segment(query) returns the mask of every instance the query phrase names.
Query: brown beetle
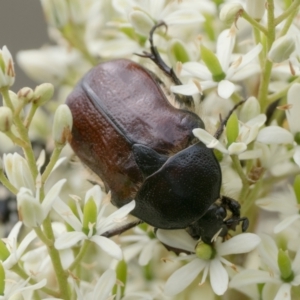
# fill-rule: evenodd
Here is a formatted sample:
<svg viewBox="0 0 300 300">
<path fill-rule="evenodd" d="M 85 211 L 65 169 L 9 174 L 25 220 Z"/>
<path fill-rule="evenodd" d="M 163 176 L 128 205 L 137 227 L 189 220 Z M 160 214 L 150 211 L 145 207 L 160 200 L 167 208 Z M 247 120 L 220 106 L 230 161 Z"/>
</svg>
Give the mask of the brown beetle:
<svg viewBox="0 0 300 300">
<path fill-rule="evenodd" d="M 77 85 L 67 100 L 73 116 L 73 124 L 71 146 L 82 162 L 102 179 L 107 189 L 111 190 L 113 204 L 120 207 L 132 200 L 136 199 L 136 206 L 131 214 L 157 228 L 169 229 L 188 228 L 188 232 L 194 237 L 210 242 L 214 234 L 221 229 L 221 236 L 226 236 L 228 229 L 232 229 L 243 220 L 243 230 L 246 230 L 248 223 L 245 218 L 240 218 L 239 203 L 229 198 L 220 196 L 222 177 L 219 163 L 215 157 L 213 151 L 200 142 L 195 141 L 192 130 L 199 127 L 204 128 L 203 121 L 195 114 L 187 110 L 177 109 L 170 104 L 159 85 L 156 76 L 140 65 L 128 60 L 120 59 L 102 63 L 90 70 Z M 227 208 L 232 211 L 232 218 L 225 221 Z M 153 56 L 157 58 L 157 50 L 152 46 Z M 213 204 L 219 199 L 223 200 L 220 205 Z M 206 233 L 206 223 L 212 228 Z M 200 220 L 207 213 L 204 223 Z"/>
</svg>

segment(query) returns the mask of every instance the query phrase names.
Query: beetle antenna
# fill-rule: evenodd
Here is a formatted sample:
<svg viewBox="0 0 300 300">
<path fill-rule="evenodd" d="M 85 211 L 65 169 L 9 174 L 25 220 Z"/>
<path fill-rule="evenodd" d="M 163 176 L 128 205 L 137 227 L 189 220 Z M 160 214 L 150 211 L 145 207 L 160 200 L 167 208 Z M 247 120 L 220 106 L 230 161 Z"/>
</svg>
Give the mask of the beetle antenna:
<svg viewBox="0 0 300 300">
<path fill-rule="evenodd" d="M 152 52 L 143 51 L 143 54 L 141 54 L 135 53 L 135 55 L 142 57 L 151 59 L 173 82 L 176 85 L 182 85 L 182 83 L 177 76 L 172 68 L 167 65 L 162 58 L 159 53 L 156 46 L 154 45 L 153 38 L 154 32 L 155 32 L 157 28 L 164 26 L 167 31 L 168 27 L 167 24 L 163 21 L 159 22 L 153 26 L 149 33 L 150 51 Z M 188 107 L 193 107 L 194 105 L 193 97 L 189 96 L 176 94 L 175 96 L 177 101 L 185 103 Z"/>
<path fill-rule="evenodd" d="M 234 105 L 234 106 L 228 113 L 227 115 L 223 120 L 221 114 L 220 116 L 220 124 L 217 130 L 214 135 L 215 138 L 218 139 L 219 139 L 222 134 L 227 123 L 229 119 L 232 114 L 238 107 L 244 103 L 245 103 L 246 100 L 241 100 L 241 101 Z"/>
</svg>

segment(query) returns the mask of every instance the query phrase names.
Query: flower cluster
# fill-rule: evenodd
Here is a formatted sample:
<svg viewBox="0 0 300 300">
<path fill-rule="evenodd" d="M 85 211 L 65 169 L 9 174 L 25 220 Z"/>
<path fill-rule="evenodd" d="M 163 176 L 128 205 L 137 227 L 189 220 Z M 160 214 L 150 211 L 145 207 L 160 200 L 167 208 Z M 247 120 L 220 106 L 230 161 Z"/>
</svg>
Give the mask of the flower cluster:
<svg viewBox="0 0 300 300">
<path fill-rule="evenodd" d="M 241 292 L 251 299 L 299 300 L 300 288 L 300 120 L 300 27 L 299 18 L 300 0 L 100 0 L 40 0 L 53 45 L 32 50 L 20 49 L 16 56 L 16 63 L 39 85 L 14 91 L 15 72 L 13 57 L 5 44 L 0 47 L 0 181 L 0 228 L 0 299 L 150 299 L 240 299 Z M 195 220 L 186 228 L 154 229 L 136 218 L 142 181 L 148 182 L 148 164 L 137 177 L 142 177 L 128 197 L 128 182 L 116 177 L 107 181 L 93 174 L 76 159 L 70 145 L 77 137 L 75 127 L 79 121 L 65 102 L 67 96 L 87 71 L 98 64 L 116 58 L 127 58 L 147 68 L 175 107 L 184 107 L 200 117 L 205 125 L 191 130 L 188 143 L 204 148 L 220 166 L 222 181 L 220 195 L 199 220 Z M 153 158 L 161 169 L 177 154 L 175 150 L 158 149 L 159 159 L 151 153 L 143 154 L 146 161 Z M 107 168 L 101 164 L 104 156 L 92 159 L 100 170 L 99 174 L 106 175 Z M 150 188 L 148 193 L 164 190 L 163 179 Z M 172 184 L 172 189 L 158 195 L 166 195 L 174 190 L 181 196 L 188 192 Z M 126 172 L 133 173 L 132 160 L 136 153 L 126 158 Z M 125 199 L 123 203 L 108 182 L 113 182 Z M 83 156 L 98 145 L 84 144 Z M 226 203 L 227 195 L 236 199 L 235 205 Z M 9 216 L 11 210 L 17 211 L 18 222 Z M 124 146 L 114 143 L 110 153 Z M 194 178 L 184 178 L 190 188 Z M 117 165 L 124 162 L 123 158 L 115 156 Z M 170 167 L 166 176 L 178 172 Z M 161 124 L 161 133 L 168 134 L 167 129 Z M 176 209 L 177 199 L 172 199 L 174 207 L 165 209 Z M 205 191 L 197 196 L 201 203 Z M 156 204 L 165 201 L 157 197 Z M 199 222 L 200 231 L 194 230 Z M 176 142 L 176 135 L 169 139 Z M 90 116 L 92 125 L 96 121 Z M 89 96 L 94 97 L 92 89 Z"/>
</svg>

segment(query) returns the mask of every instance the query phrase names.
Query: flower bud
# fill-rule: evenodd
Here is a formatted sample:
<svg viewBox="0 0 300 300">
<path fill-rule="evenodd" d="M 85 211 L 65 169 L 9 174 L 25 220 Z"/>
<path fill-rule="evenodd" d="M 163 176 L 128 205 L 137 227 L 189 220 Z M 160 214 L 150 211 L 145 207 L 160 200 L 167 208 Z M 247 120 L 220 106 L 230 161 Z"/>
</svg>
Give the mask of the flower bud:
<svg viewBox="0 0 300 300">
<path fill-rule="evenodd" d="M 92 197 L 85 203 L 83 211 L 83 226 L 82 231 L 87 235 L 89 234 L 90 228 L 90 224 L 95 224 L 97 220 L 97 207 L 93 198 Z"/>
<path fill-rule="evenodd" d="M 0 130 L 1 132 L 5 132 L 9 131 L 13 123 L 13 114 L 10 108 L 3 106 L 4 107 L 0 107 Z"/>
<path fill-rule="evenodd" d="M 205 260 L 212 260 L 215 255 L 215 251 L 211 245 L 203 243 L 198 243 L 196 247 L 195 252 L 198 258 Z"/>
<path fill-rule="evenodd" d="M 242 106 L 239 115 L 239 119 L 243 122 L 245 123 L 260 114 L 260 105 L 258 101 L 255 97 L 251 97 L 247 99 L 247 100 Z"/>
<path fill-rule="evenodd" d="M 226 128 L 226 132 L 228 143 L 228 145 L 230 145 L 234 142 L 235 142 L 238 136 L 239 132 L 239 126 L 238 119 L 236 113 L 232 113 L 230 117 L 227 122 Z"/>
<path fill-rule="evenodd" d="M 153 20 L 145 13 L 139 10 L 134 10 L 129 16 L 130 22 L 131 22 L 133 27 L 137 33 L 142 35 L 144 36 L 148 36 L 149 33 L 152 28 L 153 28 L 154 24 Z"/>
<path fill-rule="evenodd" d="M 246 10 L 249 15 L 256 20 L 261 20 L 265 12 L 265 10 L 266 4 L 264 0 L 247 0 L 246 3 Z"/>
<path fill-rule="evenodd" d="M 227 76 L 226 75 L 223 71 L 220 63 L 218 59 L 214 53 L 209 49 L 207 48 L 202 44 L 200 46 L 201 53 L 201 57 L 204 62 L 211 73 L 214 81 L 219 82 L 225 78 Z"/>
<path fill-rule="evenodd" d="M 25 88 L 20 89 L 17 94 L 18 99 L 25 102 L 26 103 L 30 102 L 33 97 L 33 91 L 32 89 L 28 87 L 23 87 Z"/>
<path fill-rule="evenodd" d="M 243 8 L 241 4 L 237 3 L 226 3 L 222 8 L 219 16 L 220 20 L 224 22 L 229 25 L 235 22 L 237 18 L 237 14 L 241 11 L 243 11 Z"/>
<path fill-rule="evenodd" d="M 44 213 L 41 205 L 37 200 L 37 199 L 33 197 L 32 193 L 29 189 L 25 188 L 21 188 L 17 196 L 18 212 L 20 221 L 22 221 L 23 222 L 25 226 L 32 228 L 37 227 L 41 225 L 44 219 Z"/>
<path fill-rule="evenodd" d="M 278 254 L 278 261 L 277 259 L 279 269 L 281 274 L 281 278 L 286 281 L 290 281 L 292 280 L 294 276 L 290 259 L 286 253 L 281 249 L 279 249 Z"/>
<path fill-rule="evenodd" d="M 1 51 L 1 48 L 0 51 L 0 88 L 5 87 L 9 87 L 13 85 L 15 78 L 15 73 L 14 69 L 13 60 L 11 54 L 6 46 L 4 46 Z"/>
<path fill-rule="evenodd" d="M 57 109 L 54 116 L 53 127 L 53 137 L 56 143 L 62 145 L 64 145 L 70 137 L 71 135 L 71 131 L 73 123 L 72 115 L 70 110 L 68 106 L 64 104 L 61 104 Z"/>
<path fill-rule="evenodd" d="M 34 99 L 34 103 L 40 106 L 42 105 L 52 98 L 54 92 L 54 88 L 52 84 L 50 83 L 43 83 L 35 88 L 33 97 Z"/>
<path fill-rule="evenodd" d="M 268 59 L 274 63 L 280 63 L 288 59 L 289 59 L 290 55 L 294 52 L 295 48 L 295 41 L 293 37 L 286 35 L 277 39 L 273 44 L 268 54 Z"/>
<path fill-rule="evenodd" d="M 54 27 L 59 28 L 63 27 L 64 26 L 68 23 L 69 16 L 68 7 L 68 1 L 54 0 L 41 0 L 42 7 L 48 24 Z"/>
</svg>

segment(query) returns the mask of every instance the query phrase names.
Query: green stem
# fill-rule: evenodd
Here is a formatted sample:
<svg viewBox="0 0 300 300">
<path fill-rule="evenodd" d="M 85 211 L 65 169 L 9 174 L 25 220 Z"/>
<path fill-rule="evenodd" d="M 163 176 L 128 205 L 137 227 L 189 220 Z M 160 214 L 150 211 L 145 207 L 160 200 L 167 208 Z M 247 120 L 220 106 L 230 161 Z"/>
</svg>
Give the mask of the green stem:
<svg viewBox="0 0 300 300">
<path fill-rule="evenodd" d="M 255 27 L 253 27 L 254 38 L 255 40 L 256 45 L 259 44 L 261 44 L 261 40 L 260 31 Z M 264 61 L 264 54 L 262 50 L 259 54 L 259 61 L 261 69 L 263 69 Z"/>
<path fill-rule="evenodd" d="M 42 184 L 44 184 L 49 176 L 59 157 L 63 148 L 63 146 L 55 146 L 54 151 L 52 153 L 49 163 L 48 163 L 46 168 L 42 175 Z"/>
<path fill-rule="evenodd" d="M 61 261 L 59 253 L 57 249 L 56 250 L 53 244 L 51 246 L 47 246 L 49 255 L 51 259 L 56 276 L 58 282 L 60 293 L 60 297 L 65 300 L 70 300 L 70 298 L 67 279 L 68 275 L 64 270 Z M 54 241 L 54 236 L 53 229 L 52 229 L 50 217 L 49 216 L 44 220 L 43 225 L 44 231 L 46 236 L 49 240 Z"/>
<path fill-rule="evenodd" d="M 249 186 L 249 182 L 245 174 L 244 173 L 243 169 L 241 165 L 237 155 L 231 155 L 231 158 L 233 162 L 234 167 L 238 174 L 241 179 L 243 186 L 247 187 Z"/>
<path fill-rule="evenodd" d="M 34 227 L 35 232 L 40 239 L 45 245 L 51 247 L 49 246 L 53 246 L 53 244 L 52 240 L 48 239 L 43 232 L 40 227 L 36 227 L 35 229 Z"/>
<path fill-rule="evenodd" d="M 9 131 L 5 132 L 5 135 L 10 138 L 13 143 L 21 147 L 22 147 L 22 148 L 27 146 L 25 142 L 21 139 L 16 136 L 10 129 Z"/>
<path fill-rule="evenodd" d="M 290 5 L 291 6 L 287 9 L 280 15 L 275 19 L 275 21 L 274 25 L 276 26 L 280 23 L 285 19 L 291 15 L 292 15 L 296 12 L 295 11 L 297 12 L 298 9 L 300 4 L 300 0 L 294 0 L 294 2 Z"/>
<path fill-rule="evenodd" d="M 3 185 L 12 193 L 16 195 L 18 193 L 18 189 L 13 185 L 10 182 L 5 175 L 3 171 L 4 170 L 0 170 L 0 180 Z"/>
<path fill-rule="evenodd" d="M 267 105 L 267 101 L 268 91 L 271 74 L 273 63 L 267 59 L 266 58 L 265 64 L 261 77 L 261 83 L 258 96 L 258 99 L 261 105 L 261 110 L 263 113 L 266 109 Z M 275 39 L 275 32 L 274 5 L 274 0 L 268 0 L 267 3 L 268 20 L 268 24 L 267 45 L 267 53 L 270 50 L 273 43 Z"/>
<path fill-rule="evenodd" d="M 25 129 L 26 128 L 28 129 L 31 123 L 36 111 L 38 108 L 38 106 L 36 104 L 32 103 L 32 105 L 28 114 L 24 122 Z"/>
<path fill-rule="evenodd" d="M 254 19 L 245 11 L 243 10 L 241 14 L 241 18 L 242 17 L 250 23 L 253 27 L 258 29 L 259 31 L 263 33 L 267 36 L 268 34 L 268 30 Z"/>
<path fill-rule="evenodd" d="M 9 95 L 9 91 L 8 87 L 4 87 L 0 89 L 0 93 L 1 92 L 5 103 L 7 107 L 9 107 L 12 111 L 13 113 L 15 110 Z"/>
<path fill-rule="evenodd" d="M 11 270 L 25 280 L 27 280 L 29 276 L 27 274 L 19 265 L 14 265 Z M 47 294 L 56 298 L 60 298 L 60 294 L 57 292 L 53 291 L 53 290 L 46 287 L 42 287 L 40 290 Z M 31 278 L 29 281 L 30 284 L 33 285 L 37 283 L 34 279 Z"/>
<path fill-rule="evenodd" d="M 89 240 L 85 240 L 80 250 L 80 251 L 69 268 L 70 271 L 74 270 L 81 261 L 85 254 L 86 254 L 86 250 L 87 251 L 90 244 L 90 241 Z"/>
<path fill-rule="evenodd" d="M 295 18 L 298 13 L 299 9 L 299 7 L 297 7 L 290 15 L 287 19 L 284 25 L 284 26 L 280 32 L 278 36 L 278 38 L 283 36 L 286 35 Z"/>
<path fill-rule="evenodd" d="M 21 140 L 23 140 L 24 144 L 22 145 L 23 151 L 28 163 L 30 169 L 34 179 L 38 176 L 38 172 L 34 155 L 30 140 L 28 136 L 28 131 L 25 127 L 20 118 L 17 114 L 14 117 L 14 122 L 16 126 L 20 136 Z M 4 99 L 6 103 L 7 104 L 12 105 L 12 104 L 7 87 L 6 89 L 1 90 Z"/>
</svg>

